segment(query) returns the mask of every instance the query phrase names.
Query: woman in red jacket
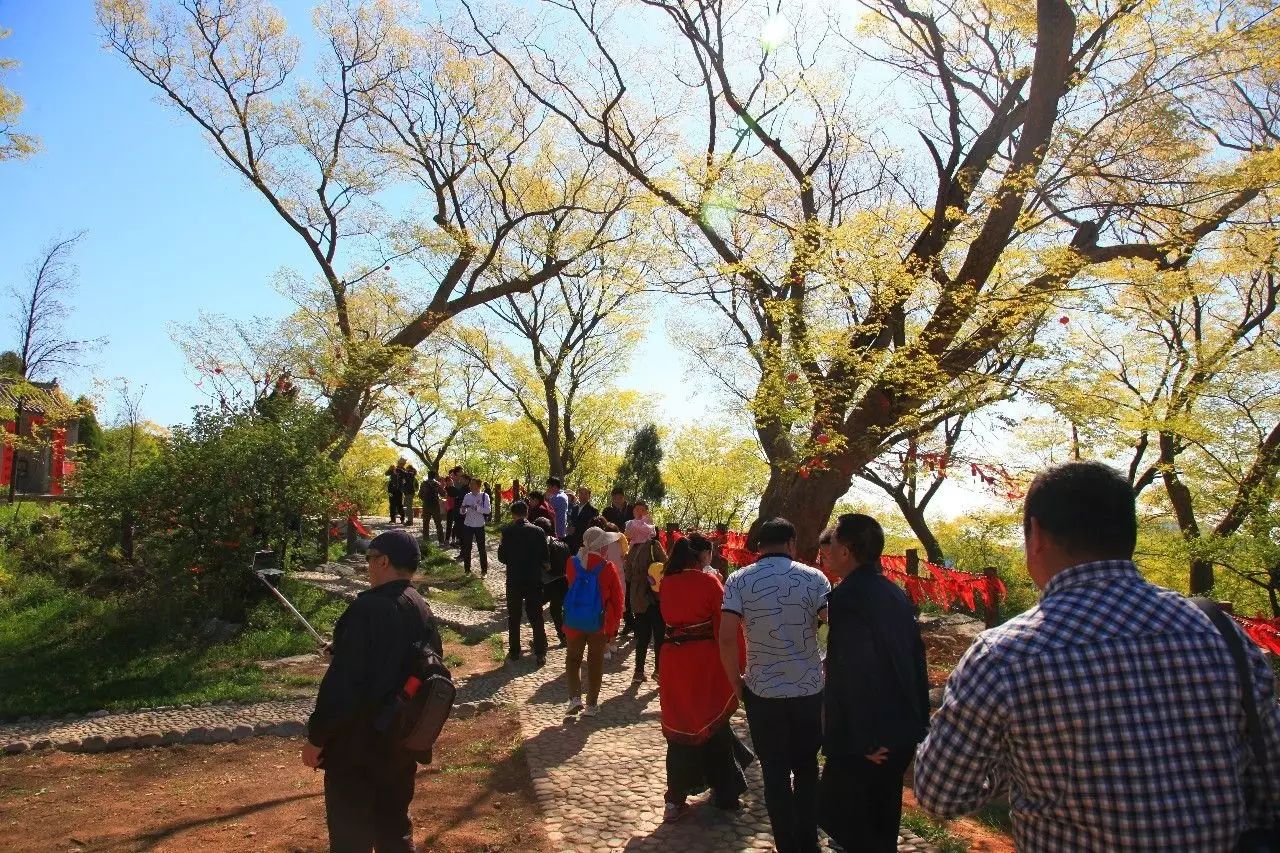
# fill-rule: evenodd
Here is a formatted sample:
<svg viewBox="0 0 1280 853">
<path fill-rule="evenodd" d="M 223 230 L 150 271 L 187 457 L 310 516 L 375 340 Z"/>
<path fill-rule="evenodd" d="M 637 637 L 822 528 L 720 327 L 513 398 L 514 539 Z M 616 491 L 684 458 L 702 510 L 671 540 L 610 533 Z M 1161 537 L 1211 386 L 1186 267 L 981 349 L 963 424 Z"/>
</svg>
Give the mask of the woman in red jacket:
<svg viewBox="0 0 1280 853">
<path fill-rule="evenodd" d="M 593 717 L 599 713 L 597 703 L 602 679 L 605 649 L 611 637 L 616 636 L 623 611 L 625 597 L 616 567 L 602 555 L 622 535 L 594 527 L 586 529 L 584 537 L 585 566 L 581 565 L 579 556 L 570 557 L 566 566 L 567 591 L 564 612 L 567 649 L 566 666 L 570 698 L 566 707 L 566 717 L 582 711 L 584 716 Z M 580 574 L 593 575 L 599 591 L 599 616 L 591 620 L 601 628 L 588 632 L 572 626 L 571 619 L 579 613 L 574 606 L 575 594 L 574 585 Z M 581 696 L 581 666 L 585 649 L 587 658 L 588 680 L 585 710 Z"/>
<path fill-rule="evenodd" d="M 666 629 L 659 680 L 663 734 L 668 742 L 666 761 L 667 784 L 665 817 L 669 821 L 677 819 L 687 810 L 686 797 L 711 788 L 716 807 L 735 810 L 747 785 L 741 768 L 754 756 L 738 741 L 728 722 L 738 706 L 738 699 L 720 664 L 718 637 L 724 584 L 718 574 L 707 570 L 715 553 L 713 543 L 696 532 L 676 542 L 666 565 L 660 587 L 660 609 Z M 745 663 L 745 643 L 740 633 L 738 639 L 740 661 Z"/>
</svg>

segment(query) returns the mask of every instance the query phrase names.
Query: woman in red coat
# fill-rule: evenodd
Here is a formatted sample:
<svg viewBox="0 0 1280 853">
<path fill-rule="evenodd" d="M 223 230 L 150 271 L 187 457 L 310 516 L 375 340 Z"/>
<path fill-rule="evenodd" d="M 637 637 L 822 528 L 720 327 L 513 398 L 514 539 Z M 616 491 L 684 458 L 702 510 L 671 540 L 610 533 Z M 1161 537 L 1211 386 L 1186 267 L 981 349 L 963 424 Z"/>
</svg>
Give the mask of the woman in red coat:
<svg viewBox="0 0 1280 853">
<path fill-rule="evenodd" d="M 716 807 L 735 810 L 747 785 L 741 768 L 753 757 L 738 741 L 729 723 L 739 701 L 722 668 L 717 644 L 724 584 L 717 574 L 708 570 L 715 550 L 712 542 L 697 533 L 676 541 L 665 568 L 659 591 L 661 614 L 667 627 L 659 679 L 662 728 L 668 743 L 666 762 L 666 820 L 676 820 L 687 809 L 686 798 L 710 788 Z M 745 658 L 745 647 L 741 634 L 738 639 L 740 657 Z"/>
</svg>

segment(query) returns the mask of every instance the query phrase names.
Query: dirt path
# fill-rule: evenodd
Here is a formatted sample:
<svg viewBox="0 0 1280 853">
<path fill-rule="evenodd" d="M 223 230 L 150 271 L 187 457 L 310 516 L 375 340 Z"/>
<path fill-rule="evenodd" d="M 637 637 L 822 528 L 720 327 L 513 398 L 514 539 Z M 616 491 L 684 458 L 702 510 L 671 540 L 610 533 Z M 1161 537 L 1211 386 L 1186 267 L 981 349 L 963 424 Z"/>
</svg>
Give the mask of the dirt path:
<svg viewBox="0 0 1280 853">
<path fill-rule="evenodd" d="M 5 851 L 322 851 L 327 848 L 321 775 L 300 765 L 297 740 L 258 738 L 242 743 L 198 747 L 182 746 L 91 755 L 54 751 L 0 758 L 0 831 Z M 548 851 L 514 709 L 502 709 L 450 724 L 437 747 L 435 764 L 420 769 L 412 812 L 418 849 L 435 853 L 477 853 L 481 851 Z"/>
</svg>

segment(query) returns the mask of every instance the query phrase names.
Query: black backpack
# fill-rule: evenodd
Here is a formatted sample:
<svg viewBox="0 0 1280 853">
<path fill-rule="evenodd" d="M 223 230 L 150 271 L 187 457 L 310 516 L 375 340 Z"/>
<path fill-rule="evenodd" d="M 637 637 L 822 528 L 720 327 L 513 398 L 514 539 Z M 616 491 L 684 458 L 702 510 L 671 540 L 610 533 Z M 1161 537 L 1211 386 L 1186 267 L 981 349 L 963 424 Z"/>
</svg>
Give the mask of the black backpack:
<svg viewBox="0 0 1280 853">
<path fill-rule="evenodd" d="M 380 713 L 375 727 L 394 747 L 411 755 L 418 763 L 429 764 L 432 759 L 432 749 L 451 712 L 456 695 L 456 689 L 449 670 L 442 660 L 440 642 L 429 607 L 414 587 L 408 587 L 397 601 L 397 607 L 403 609 L 415 608 L 424 628 L 419 638 L 410 646 L 403 669 L 404 681 Z"/>
</svg>

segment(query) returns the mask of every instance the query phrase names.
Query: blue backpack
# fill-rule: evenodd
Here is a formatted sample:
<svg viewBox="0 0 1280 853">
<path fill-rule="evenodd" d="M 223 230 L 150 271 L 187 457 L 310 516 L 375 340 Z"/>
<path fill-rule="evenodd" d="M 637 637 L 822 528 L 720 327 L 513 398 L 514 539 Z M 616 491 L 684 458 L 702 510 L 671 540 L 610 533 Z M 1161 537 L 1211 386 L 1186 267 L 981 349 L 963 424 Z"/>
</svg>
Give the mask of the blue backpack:
<svg viewBox="0 0 1280 853">
<path fill-rule="evenodd" d="M 592 572 L 585 569 L 578 557 L 574 555 L 575 575 L 573 583 L 567 592 L 563 604 L 564 624 L 568 627 L 584 633 L 596 633 L 603 629 L 604 608 L 599 581 L 599 575 L 604 565 Z"/>
</svg>

